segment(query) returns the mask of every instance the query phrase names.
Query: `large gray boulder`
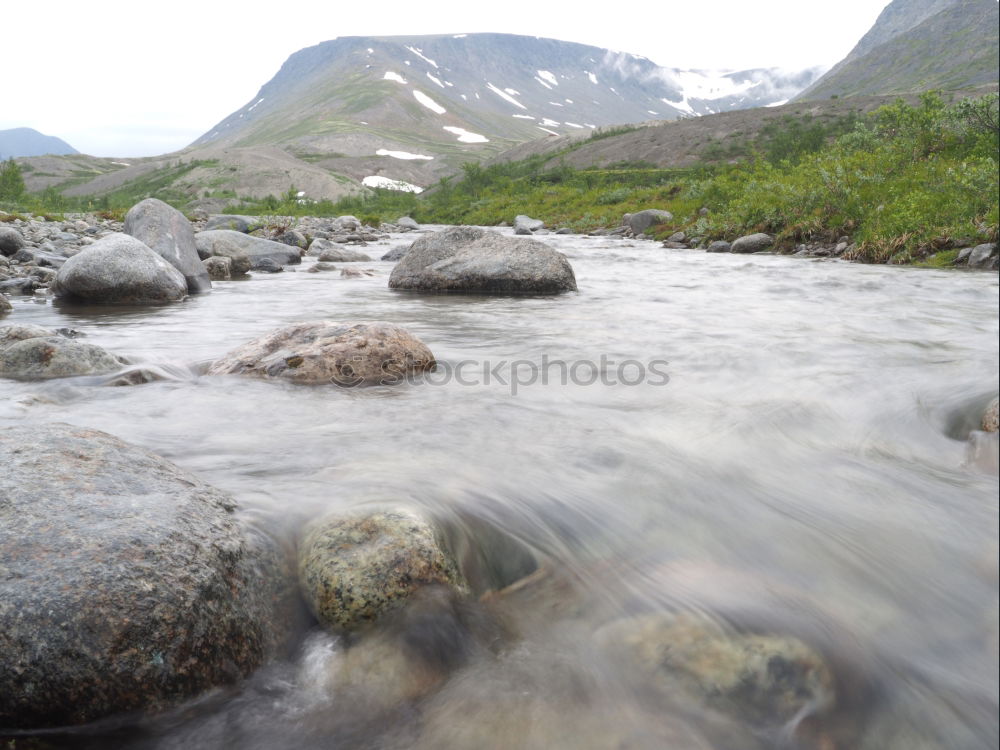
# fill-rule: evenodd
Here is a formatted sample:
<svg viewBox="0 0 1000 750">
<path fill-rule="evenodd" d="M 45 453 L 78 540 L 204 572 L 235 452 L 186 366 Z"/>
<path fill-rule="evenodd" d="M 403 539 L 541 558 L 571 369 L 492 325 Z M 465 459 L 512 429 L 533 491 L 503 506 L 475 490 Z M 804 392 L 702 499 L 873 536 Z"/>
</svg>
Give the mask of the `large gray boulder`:
<svg viewBox="0 0 1000 750">
<path fill-rule="evenodd" d="M 184 276 L 190 293 L 201 293 L 211 290 L 211 281 L 198 255 L 195 243 L 193 227 L 182 213 L 164 202 L 154 198 L 147 198 L 131 208 L 125 216 L 123 232 L 134 237 L 165 259 Z"/>
<path fill-rule="evenodd" d="M 386 510 L 364 515 L 349 516 L 335 515 L 315 521 L 308 527 L 300 548 L 298 566 L 300 587 L 309 606 L 320 621 L 338 630 L 351 631 L 370 623 L 404 602 L 423 586 L 439 584 L 464 588 L 455 563 L 439 542 L 432 525 L 410 512 L 402 510 Z"/>
<path fill-rule="evenodd" d="M 153 454 L 98 431 L 58 423 L 26 425 L 0 430 L 0 582 L 0 728 L 36 728 L 84 723 L 122 712 L 160 709 L 220 685 L 233 683 L 263 665 L 287 636 L 293 587 L 289 562 L 273 541 L 239 521 L 232 498 Z"/>
<path fill-rule="evenodd" d="M 969 254 L 968 259 L 968 264 L 970 268 L 978 268 L 987 269 L 996 267 L 997 243 L 985 243 L 974 247 Z"/>
<path fill-rule="evenodd" d="M 414 242 L 404 258 L 393 268 L 388 287 L 396 289 L 441 292 L 519 293 L 549 294 L 577 290 L 573 269 L 563 254 L 534 239 L 507 236 L 474 227 L 453 227 L 439 232 L 429 234 Z"/>
<path fill-rule="evenodd" d="M 418 223 L 412 218 L 408 216 L 401 216 L 395 223 L 401 230 L 410 231 L 417 230 L 420 228 Z"/>
<path fill-rule="evenodd" d="M 749 235 L 743 236 L 737 239 L 732 243 L 730 251 L 735 254 L 746 254 L 764 251 L 770 249 L 775 239 L 766 233 L 756 233 Z"/>
<path fill-rule="evenodd" d="M 126 234 L 115 233 L 98 240 L 66 261 L 59 270 L 51 286 L 55 296 L 77 301 L 107 304 L 128 304 L 135 305 L 165 303 L 182 299 L 188 294 L 187 282 L 182 274 L 159 255 L 138 240 Z"/>
<path fill-rule="evenodd" d="M 321 320 L 290 325 L 242 345 L 214 363 L 207 371 L 211 375 L 244 374 L 258 377 L 281 378 L 304 384 L 334 384 L 349 387 L 364 385 L 395 384 L 407 376 L 432 368 L 435 363 L 433 355 L 422 342 L 402 327 L 382 322 L 363 322 L 349 323 Z"/>
<path fill-rule="evenodd" d="M 110 353 L 98 346 L 63 336 L 56 331 L 32 326 L 7 326 L 0 329 L 0 377 L 29 381 L 88 375 L 106 374 L 121 369 L 129 364 L 128 360 Z"/>
<path fill-rule="evenodd" d="M 630 214 L 625 214 L 623 218 L 623 223 L 634 235 L 640 235 L 644 233 L 651 227 L 658 224 L 668 222 L 673 220 L 673 216 L 669 211 L 657 209 L 648 209 Z"/>
<path fill-rule="evenodd" d="M 4 295 L 0 294 L 0 316 L 4 316 L 12 311 L 13 307 L 9 301 Z"/>
<path fill-rule="evenodd" d="M 249 259 L 251 269 L 257 268 L 263 259 L 267 258 L 283 265 L 301 263 L 301 252 L 299 248 L 229 230 L 212 230 L 201 232 L 195 235 L 195 242 L 199 256 L 203 259 L 213 256 L 225 256 L 234 258 L 245 257 Z"/>
<path fill-rule="evenodd" d="M 0 254 L 8 257 L 13 255 L 26 245 L 25 241 L 20 232 L 12 227 L 0 226 Z"/>
</svg>

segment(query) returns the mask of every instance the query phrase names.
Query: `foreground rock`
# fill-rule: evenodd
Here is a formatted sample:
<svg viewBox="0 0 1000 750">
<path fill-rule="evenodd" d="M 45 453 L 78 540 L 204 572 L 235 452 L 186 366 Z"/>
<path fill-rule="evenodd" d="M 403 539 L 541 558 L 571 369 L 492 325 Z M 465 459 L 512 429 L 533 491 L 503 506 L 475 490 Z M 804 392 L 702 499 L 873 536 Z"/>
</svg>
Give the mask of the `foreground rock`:
<svg viewBox="0 0 1000 750">
<path fill-rule="evenodd" d="M 134 237 L 165 259 L 184 276 L 189 292 L 194 294 L 211 291 L 211 281 L 198 255 L 195 243 L 193 227 L 182 213 L 160 200 L 153 198 L 148 198 L 133 206 L 124 217 L 124 232 Z"/>
<path fill-rule="evenodd" d="M 548 294 L 577 290 L 575 275 L 565 255 L 534 239 L 507 236 L 473 227 L 453 227 L 418 239 L 391 272 L 389 288 L 441 292 L 521 293 Z"/>
<path fill-rule="evenodd" d="M 236 259 L 243 257 L 248 258 L 251 269 L 257 269 L 265 258 L 282 265 L 301 263 L 301 252 L 299 248 L 229 230 L 218 230 L 204 231 L 195 235 L 195 242 L 199 256 L 203 259 L 214 256 L 224 256 Z"/>
<path fill-rule="evenodd" d="M 386 510 L 365 515 L 331 516 L 314 522 L 307 528 L 299 553 L 299 582 L 307 603 L 320 621 L 338 630 L 348 631 L 357 630 L 404 603 L 418 590 L 426 585 L 439 584 L 463 588 L 455 563 L 439 544 L 432 527 L 418 516 L 404 510 Z"/>
<path fill-rule="evenodd" d="M 276 650 L 286 633 L 287 564 L 274 543 L 242 526 L 235 517 L 233 499 L 151 453 L 97 431 L 62 424 L 34 425 L 0 430 L 0 550 L 0 727 L 35 728 L 83 723 L 124 711 L 160 709 L 216 686 L 235 682 L 261 665 Z"/>
<path fill-rule="evenodd" d="M 656 209 L 646 209 L 633 214 L 625 214 L 623 218 L 623 224 L 635 235 L 639 235 L 643 234 L 650 228 L 658 224 L 669 222 L 673 220 L 673 215 L 668 211 Z"/>
<path fill-rule="evenodd" d="M 764 251 L 772 247 L 774 240 L 770 235 L 763 233 L 757 233 L 745 236 L 736 239 L 731 245 L 730 252 L 741 254 L 746 254 Z"/>
<path fill-rule="evenodd" d="M 314 384 L 331 383 L 347 387 L 398 383 L 407 376 L 432 368 L 435 364 L 433 355 L 425 345 L 405 329 L 389 323 L 377 322 L 344 323 L 332 321 L 311 321 L 291 325 L 244 344 L 213 364 L 207 372 L 211 375 L 242 374 L 263 377 L 283 378 L 297 383 Z"/>
<path fill-rule="evenodd" d="M 86 343 L 61 335 L 56 331 L 30 326 L 9 326 L 0 329 L 0 377 L 30 381 L 88 375 L 105 374 L 119 370 L 130 363 L 125 359 L 110 353 L 98 346 Z"/>
<path fill-rule="evenodd" d="M 0 253 L 4 256 L 12 256 L 26 245 L 24 238 L 19 231 L 11 227 L 0 226 Z"/>
<path fill-rule="evenodd" d="M 55 296 L 77 301 L 107 304 L 155 304 L 177 301 L 187 296 L 187 283 L 181 273 L 140 241 L 126 234 L 112 234 L 97 241 L 84 250 L 68 259 L 59 270 L 51 286 Z"/>
</svg>

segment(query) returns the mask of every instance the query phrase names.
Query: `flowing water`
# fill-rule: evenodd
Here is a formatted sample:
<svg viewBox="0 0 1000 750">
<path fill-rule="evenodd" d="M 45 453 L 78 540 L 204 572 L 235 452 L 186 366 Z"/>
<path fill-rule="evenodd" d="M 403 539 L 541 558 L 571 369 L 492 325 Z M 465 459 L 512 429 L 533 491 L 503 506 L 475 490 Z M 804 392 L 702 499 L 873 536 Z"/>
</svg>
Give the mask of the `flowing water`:
<svg viewBox="0 0 1000 750">
<path fill-rule="evenodd" d="M 747 726 L 744 741 L 712 730 L 698 713 L 668 716 L 628 685 L 628 672 L 593 656 L 592 636 L 616 617 L 671 607 L 767 618 L 771 630 L 823 642 L 844 671 L 857 732 L 844 748 L 988 748 L 997 744 L 997 441 L 969 432 L 998 387 L 998 283 L 996 275 L 663 249 L 650 242 L 554 235 L 544 240 L 569 255 L 581 291 L 556 297 L 437 296 L 388 290 L 389 263 L 356 264 L 380 271 L 370 279 L 297 271 L 216 284 L 213 292 L 165 308 L 84 308 L 22 300 L 6 321 L 80 329 L 93 342 L 158 370 L 163 379 L 136 387 L 103 387 L 97 379 L 42 383 L 0 382 L 0 425 L 61 421 L 103 430 L 153 451 L 236 496 L 252 521 L 291 537 L 303 521 L 325 511 L 389 501 L 428 512 L 470 550 L 480 545 L 479 588 L 501 587 L 532 568 L 523 563 L 526 548 L 574 592 L 544 582 L 509 601 L 507 615 L 523 633 L 523 641 L 501 660 L 470 663 L 423 701 L 347 700 L 329 685 L 345 657 L 344 644 L 312 627 L 287 659 L 266 668 L 234 690 L 215 694 L 160 722 L 75 736 L 76 743 L 154 748 L 443 747 L 752 747 L 777 745 Z M 200 366 L 249 339 L 295 320 L 385 320 L 408 327 L 432 349 L 441 366 L 422 382 L 355 390 L 198 375 Z"/>
</svg>

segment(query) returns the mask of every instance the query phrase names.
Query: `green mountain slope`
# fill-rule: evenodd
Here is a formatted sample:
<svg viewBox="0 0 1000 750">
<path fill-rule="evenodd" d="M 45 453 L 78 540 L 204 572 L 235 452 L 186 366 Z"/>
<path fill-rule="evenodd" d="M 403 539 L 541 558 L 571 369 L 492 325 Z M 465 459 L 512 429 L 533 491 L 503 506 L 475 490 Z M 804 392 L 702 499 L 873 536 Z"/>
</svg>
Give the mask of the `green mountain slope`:
<svg viewBox="0 0 1000 750">
<path fill-rule="evenodd" d="M 798 97 L 802 100 L 817 100 L 831 97 L 910 93 L 934 89 L 957 90 L 996 82 L 1000 76 L 998 28 L 1000 16 L 996 0 L 950 0 L 937 13 L 925 14 L 943 3 L 930 3 L 925 0 L 896 0 L 890 4 L 851 54 Z M 907 29 L 904 20 L 923 19 Z"/>
</svg>

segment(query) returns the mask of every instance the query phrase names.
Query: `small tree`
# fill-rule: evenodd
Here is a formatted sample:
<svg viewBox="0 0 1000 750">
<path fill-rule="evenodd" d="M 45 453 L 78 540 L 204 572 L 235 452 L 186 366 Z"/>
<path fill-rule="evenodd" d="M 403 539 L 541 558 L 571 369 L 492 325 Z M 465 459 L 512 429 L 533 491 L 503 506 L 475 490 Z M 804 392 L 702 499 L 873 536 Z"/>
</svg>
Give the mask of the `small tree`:
<svg viewBox="0 0 1000 750">
<path fill-rule="evenodd" d="M 22 171 L 19 165 L 18 165 L 11 156 L 7 161 L 0 163 L 0 200 L 9 201 L 15 201 L 20 199 L 25 193 L 25 186 Z"/>
</svg>

